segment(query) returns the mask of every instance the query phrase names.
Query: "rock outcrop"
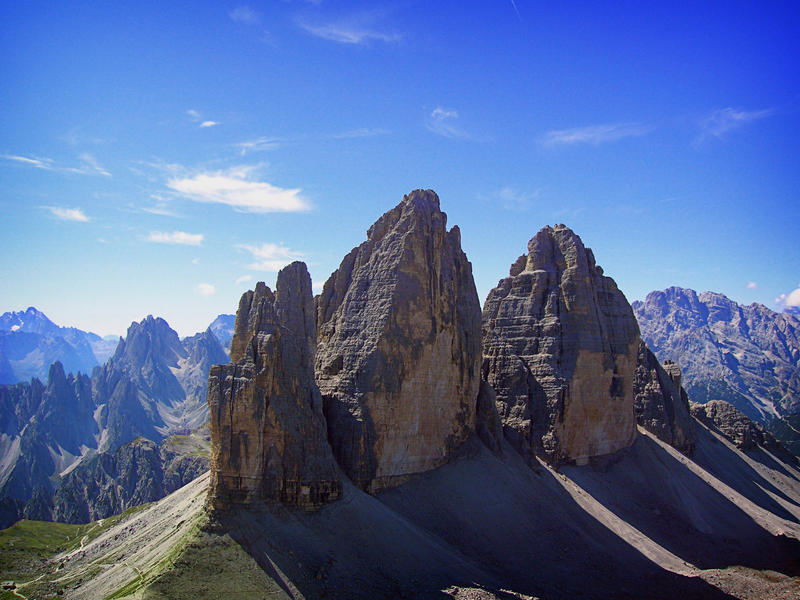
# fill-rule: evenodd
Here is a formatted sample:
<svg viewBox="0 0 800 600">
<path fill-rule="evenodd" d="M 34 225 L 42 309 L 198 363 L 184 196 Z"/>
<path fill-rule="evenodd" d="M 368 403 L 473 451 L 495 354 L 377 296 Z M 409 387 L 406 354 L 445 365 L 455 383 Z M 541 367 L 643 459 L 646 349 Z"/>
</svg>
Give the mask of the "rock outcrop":
<svg viewBox="0 0 800 600">
<path fill-rule="evenodd" d="M 461 249 L 459 228 L 446 229 L 446 215 L 440 210 L 438 197 L 433 191 L 415 190 L 369 228 L 366 241 L 349 253 L 326 283 L 317 303 L 318 346 L 316 361 L 316 378 L 323 396 L 330 443 L 339 464 L 356 485 L 371 492 L 402 483 L 409 475 L 433 469 L 447 462 L 453 451 L 475 431 L 475 409 L 480 383 L 480 307 L 469 261 Z"/>
<path fill-rule="evenodd" d="M 633 382 L 638 352 L 639 332 L 631 307 L 612 279 L 604 276 L 592 253 L 568 227 L 558 225 L 542 229 L 528 244 L 528 254 L 520 256 L 510 269 L 510 276 L 504 279 L 489 293 L 483 311 L 483 354 L 482 375 L 497 393 L 497 405 L 506 439 L 530 461 L 535 454 L 555 464 L 565 461 L 585 462 L 592 457 L 613 453 L 630 445 L 637 434 L 633 406 Z"/>
<path fill-rule="evenodd" d="M 689 399 L 681 384 L 681 370 L 675 362 L 667 361 L 662 365 L 642 340 L 639 345 L 638 362 L 634 379 L 634 408 L 638 424 L 646 429 L 660 439 L 689 456 L 693 453 L 696 439 L 689 407 Z"/>
<path fill-rule="evenodd" d="M 782 448 L 772 435 L 767 432 L 762 426 L 756 423 L 729 403 L 719 400 L 715 400 L 704 404 L 691 403 L 691 413 L 694 417 L 707 426 L 718 431 L 741 450 L 750 450 L 758 446 L 772 450 Z"/>
<path fill-rule="evenodd" d="M 211 460 L 212 477 L 209 503 L 212 508 L 224 510 L 234 505 L 244 505 L 266 500 L 275 500 L 305 508 L 316 508 L 341 496 L 341 484 L 335 462 L 327 441 L 320 394 L 314 380 L 314 361 L 316 337 L 311 281 L 304 263 L 296 262 L 279 271 L 275 294 L 262 282 L 242 296 L 237 314 L 235 332 L 231 344 L 231 364 L 213 366 L 209 378 L 208 398 L 212 441 Z"/>
<path fill-rule="evenodd" d="M 684 386 L 692 401 L 702 403 L 714 400 L 727 401 L 748 417 L 766 428 L 793 454 L 800 455 L 800 375 L 800 318 L 787 313 L 777 313 L 759 304 L 740 305 L 721 294 L 709 292 L 698 294 L 690 289 L 672 287 L 665 290 L 651 292 L 643 302 L 635 301 L 632 305 L 640 325 L 643 339 L 661 361 L 669 359 L 681 365 Z"/>
</svg>

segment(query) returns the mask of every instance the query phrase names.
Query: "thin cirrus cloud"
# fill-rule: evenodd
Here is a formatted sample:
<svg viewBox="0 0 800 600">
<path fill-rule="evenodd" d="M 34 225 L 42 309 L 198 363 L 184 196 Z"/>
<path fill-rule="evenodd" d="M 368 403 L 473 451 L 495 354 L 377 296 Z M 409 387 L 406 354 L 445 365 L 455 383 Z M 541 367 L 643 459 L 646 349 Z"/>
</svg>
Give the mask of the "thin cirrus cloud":
<svg viewBox="0 0 800 600">
<path fill-rule="evenodd" d="M 595 125 L 557 130 L 551 130 L 545 133 L 541 141 L 545 146 L 560 146 L 584 144 L 597 145 L 608 143 L 631 137 L 640 137 L 646 135 L 652 131 L 654 127 L 638 122 L 626 122 Z"/>
<path fill-rule="evenodd" d="M 200 125 L 201 128 L 207 128 L 215 126 L 219 124 L 218 122 L 210 120 L 205 120 L 207 121 L 203 121 Z"/>
<path fill-rule="evenodd" d="M 213 203 L 227 205 L 240 212 L 259 213 L 282 212 L 299 212 L 311 210 L 310 204 L 301 194 L 301 189 L 284 189 L 263 181 L 256 180 L 252 175 L 255 167 L 238 167 L 222 171 L 200 173 L 191 177 L 173 178 L 166 183 L 169 188 L 194 201 L 202 203 Z"/>
<path fill-rule="evenodd" d="M 204 240 L 204 234 L 193 234 L 180 231 L 165 232 L 157 231 L 151 231 L 146 240 L 150 242 L 180 245 L 200 246 Z"/>
<path fill-rule="evenodd" d="M 788 293 L 782 293 L 775 299 L 775 303 L 787 307 L 800 307 L 800 284 L 798 284 L 798 287 L 792 291 Z"/>
<path fill-rule="evenodd" d="M 56 218 L 63 220 L 77 222 L 86 222 L 90 221 L 90 218 L 84 214 L 80 208 L 67 208 L 52 206 L 48 206 L 46 207 Z"/>
<path fill-rule="evenodd" d="M 233 9 L 229 14 L 230 19 L 235 22 L 242 23 L 248 25 L 256 25 L 260 23 L 261 19 L 260 14 L 248 6 L 244 5 L 240 5 Z"/>
<path fill-rule="evenodd" d="M 78 156 L 80 163 L 80 167 L 69 167 L 56 164 L 54 160 L 47 158 L 30 157 L 19 155 L 0 155 L 0 158 L 10 161 L 40 169 L 53 172 L 92 175 L 98 175 L 110 177 L 111 173 L 107 169 L 103 168 L 93 156 L 87 153 L 83 153 Z"/>
<path fill-rule="evenodd" d="M 711 138 L 722 139 L 731 131 L 739 128 L 756 121 L 766 118 L 775 114 L 775 109 L 771 108 L 754 110 L 747 110 L 728 107 L 724 107 L 713 111 L 700 121 L 701 133 L 695 140 L 695 144 L 701 143 Z"/>
<path fill-rule="evenodd" d="M 248 282 L 252 280 L 252 276 L 250 275 L 244 275 L 239 277 L 235 280 L 235 284 L 237 285 Z"/>
<path fill-rule="evenodd" d="M 248 269 L 261 271 L 276 272 L 293 261 L 298 260 L 303 258 L 303 254 L 292 250 L 280 244 L 269 243 L 265 243 L 257 246 L 242 244 L 237 247 L 248 252 L 252 255 L 254 262 L 247 265 Z"/>
<path fill-rule="evenodd" d="M 378 16 L 376 12 L 363 12 L 327 22 L 312 22 L 301 20 L 297 21 L 298 26 L 307 32 L 319 38 L 338 43 L 354 45 L 365 45 L 374 41 L 388 43 L 399 42 L 403 37 L 399 34 L 385 31 L 375 25 Z"/>
<path fill-rule="evenodd" d="M 457 110 L 438 106 L 430 113 L 426 121 L 426 127 L 432 132 L 447 138 L 456 139 L 469 139 L 470 135 L 457 125 L 459 114 Z"/>
</svg>

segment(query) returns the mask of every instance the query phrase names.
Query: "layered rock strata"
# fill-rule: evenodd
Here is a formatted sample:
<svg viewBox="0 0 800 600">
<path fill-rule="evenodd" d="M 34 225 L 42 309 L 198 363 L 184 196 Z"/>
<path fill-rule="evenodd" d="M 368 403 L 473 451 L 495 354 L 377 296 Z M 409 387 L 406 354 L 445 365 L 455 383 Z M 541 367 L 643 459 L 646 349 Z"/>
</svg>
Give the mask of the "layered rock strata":
<svg viewBox="0 0 800 600">
<path fill-rule="evenodd" d="M 681 372 L 679 366 L 671 361 L 666 361 L 662 365 L 642 340 L 639 345 L 638 362 L 634 378 L 634 407 L 637 423 L 660 439 L 686 454 L 691 455 L 694 449 L 696 439 L 689 407 L 689 399 L 681 384 Z"/>
<path fill-rule="evenodd" d="M 633 382 L 638 356 L 639 332 L 631 307 L 612 279 L 604 276 L 592 253 L 568 227 L 559 225 L 542 229 L 528 244 L 528 253 L 519 257 L 511 267 L 510 275 L 489 292 L 483 311 L 483 352 L 482 375 L 497 393 L 497 408 L 502 420 L 505 437 L 530 461 L 536 454 L 554 464 L 564 461 L 586 462 L 591 457 L 609 454 L 631 445 L 637 432 L 633 406 Z"/>
<path fill-rule="evenodd" d="M 316 508 L 341 496 L 341 485 L 334 459 L 327 441 L 320 394 L 314 380 L 314 362 L 316 335 L 311 281 L 304 263 L 296 262 L 279 271 L 275 294 L 262 282 L 242 296 L 237 314 L 235 332 L 231 344 L 231 364 L 211 367 L 208 396 L 212 442 L 210 506 L 216 510 L 267 500 L 275 500 L 305 508 Z"/>
<path fill-rule="evenodd" d="M 384 215 L 368 230 L 367 241 L 349 253 L 325 284 L 317 303 L 318 344 L 316 360 L 316 378 L 323 396 L 330 443 L 339 464 L 355 484 L 371 493 L 403 482 L 409 475 L 433 469 L 447 462 L 454 449 L 471 435 L 475 427 L 475 408 L 480 382 L 480 307 L 469 261 L 461 249 L 459 228 L 446 229 L 446 215 L 440 210 L 438 197 L 431 191 L 415 190 Z"/>
</svg>

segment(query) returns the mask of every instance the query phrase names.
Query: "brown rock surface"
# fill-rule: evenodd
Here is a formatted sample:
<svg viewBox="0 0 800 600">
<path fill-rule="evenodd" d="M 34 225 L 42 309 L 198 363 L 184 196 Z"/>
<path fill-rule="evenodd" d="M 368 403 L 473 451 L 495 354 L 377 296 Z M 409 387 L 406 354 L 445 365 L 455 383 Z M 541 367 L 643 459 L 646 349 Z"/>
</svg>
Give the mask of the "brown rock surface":
<svg viewBox="0 0 800 600">
<path fill-rule="evenodd" d="M 446 215 L 439 209 L 439 199 L 433 191 L 415 190 L 384 215 L 368 230 L 367 241 L 349 253 L 326 283 L 317 303 L 318 344 L 315 374 L 323 397 L 330 441 L 337 460 L 356 485 L 372 492 L 401 483 L 411 474 L 427 471 L 447 462 L 452 450 L 466 440 L 474 429 L 475 407 L 480 381 L 480 307 L 469 261 L 461 249 L 459 228 L 446 229 Z"/>
<path fill-rule="evenodd" d="M 208 504 L 217 509 L 225 509 L 234 504 L 248 504 L 262 500 L 276 500 L 313 509 L 340 496 L 341 486 L 333 456 L 327 442 L 321 400 L 313 375 L 314 354 L 316 341 L 311 281 L 304 263 L 295 262 L 283 269 L 278 275 L 275 295 L 263 282 L 243 295 L 237 314 L 236 327 L 231 347 L 231 364 L 213 366 L 210 374 L 208 398 L 211 421 L 211 487 Z"/>
<path fill-rule="evenodd" d="M 689 410 L 688 396 L 681 386 L 681 372 L 679 366 L 671 361 L 665 361 L 663 367 L 642 340 L 639 346 L 638 362 L 634 379 L 634 406 L 637 422 L 660 439 L 686 454 L 691 455 L 695 445 L 695 436 L 692 419 Z"/>
<path fill-rule="evenodd" d="M 568 227 L 558 225 L 542 229 L 528 244 L 528 254 L 522 256 L 512 265 L 509 277 L 502 280 L 488 295 L 483 311 L 483 356 L 482 375 L 497 392 L 497 405 L 506 438 L 529 460 L 534 453 L 554 463 L 573 460 L 581 464 L 591 457 L 613 453 L 630 445 L 637 434 L 633 406 L 633 377 L 637 361 L 639 330 L 629 304 L 612 279 L 604 276 L 592 253 Z"/>
</svg>

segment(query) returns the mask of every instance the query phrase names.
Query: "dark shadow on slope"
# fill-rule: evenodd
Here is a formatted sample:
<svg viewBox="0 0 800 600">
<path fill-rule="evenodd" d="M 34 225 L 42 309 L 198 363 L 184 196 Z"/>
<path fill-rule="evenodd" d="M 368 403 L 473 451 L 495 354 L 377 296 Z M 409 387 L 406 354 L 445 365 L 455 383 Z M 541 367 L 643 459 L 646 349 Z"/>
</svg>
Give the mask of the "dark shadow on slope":
<svg viewBox="0 0 800 600">
<path fill-rule="evenodd" d="M 800 523 L 800 485 L 797 486 L 798 496 L 793 498 L 777 487 L 738 455 L 735 451 L 712 435 L 706 428 L 698 423 L 695 428 L 699 443 L 692 460 L 704 469 L 761 507 L 784 519 Z M 763 465 L 763 466 L 795 481 L 800 481 L 796 472 L 793 476 L 784 464 L 776 460 L 760 448 L 745 452 L 747 456 Z M 776 502 L 764 490 L 776 495 L 789 504 L 799 509 L 793 514 Z"/>
<path fill-rule="evenodd" d="M 732 565 L 740 565 L 758 569 L 773 569 L 792 575 L 800 573 L 800 541 L 790 538 L 776 537 L 758 525 L 748 514 L 694 473 L 648 436 L 639 436 L 634 444 L 620 459 L 604 468 L 580 467 L 566 467 L 563 472 L 611 511 L 669 551 L 701 568 L 722 568 Z M 761 502 L 770 504 L 776 513 L 789 514 L 762 492 Z M 700 435 L 697 447 L 708 445 L 708 440 Z M 724 460 L 742 461 L 734 452 Z M 750 494 L 757 495 L 753 488 Z"/>
<path fill-rule="evenodd" d="M 378 599 L 383 598 L 451 598 L 441 590 L 454 586 L 485 589 L 499 598 L 509 598 L 508 589 L 545 599 L 576 598 L 691 598 L 730 599 L 727 595 L 699 579 L 680 576 L 659 567 L 581 509 L 548 470 L 536 475 L 509 447 L 506 458 L 500 460 L 476 442 L 472 454 L 440 469 L 414 477 L 406 484 L 373 498 L 346 482 L 342 499 L 312 514 L 272 504 L 219 517 L 224 528 L 289 595 L 294 587 L 308 598 Z"/>
</svg>

